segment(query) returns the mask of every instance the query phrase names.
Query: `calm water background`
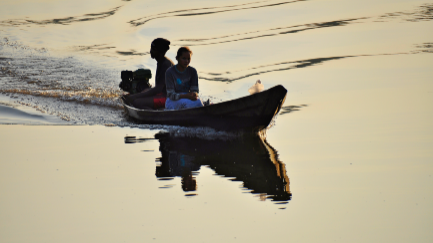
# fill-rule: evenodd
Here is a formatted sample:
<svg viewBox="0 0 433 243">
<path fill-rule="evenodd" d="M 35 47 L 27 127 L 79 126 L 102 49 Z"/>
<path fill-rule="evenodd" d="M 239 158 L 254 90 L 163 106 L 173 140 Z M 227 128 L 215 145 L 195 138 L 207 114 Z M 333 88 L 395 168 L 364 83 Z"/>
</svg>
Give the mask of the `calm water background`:
<svg viewBox="0 0 433 243">
<path fill-rule="evenodd" d="M 309 1 L 88 1 L 19 1 L 0 2 L 0 129 L 1 133 L 0 206 L 0 238 L 2 242 L 144 242 L 152 241 L 229 242 L 288 241 L 299 242 L 432 242 L 433 230 L 433 127 L 433 1 L 398 0 L 360 1 L 325 0 Z M 266 88 L 282 83 L 288 90 L 286 102 L 273 127 L 268 130 L 265 144 L 253 139 L 254 146 L 237 148 L 222 156 L 212 149 L 208 156 L 224 163 L 240 153 L 239 161 L 252 159 L 281 165 L 279 177 L 286 182 L 292 198 L 281 201 L 272 200 L 273 191 L 258 192 L 258 187 L 251 186 L 245 168 L 229 176 L 217 166 L 204 164 L 190 170 L 197 184 L 195 191 L 184 191 L 181 175 L 155 176 L 164 164 L 164 139 L 154 139 L 157 132 L 167 132 L 180 144 L 194 144 L 185 137 L 204 139 L 202 145 L 214 141 L 240 141 L 234 135 L 206 129 L 188 129 L 180 127 L 137 125 L 125 120 L 119 100 L 120 71 L 147 67 L 155 74 L 156 62 L 148 55 L 150 43 L 156 37 L 168 38 L 173 44 L 167 55 L 173 60 L 178 47 L 188 44 L 194 52 L 191 65 L 198 70 L 201 97 L 217 102 L 247 95 L 249 87 L 259 78 Z M 172 151 L 199 159 L 213 146 L 203 146 L 202 151 L 170 147 Z M 142 139 L 132 143 L 124 143 L 127 135 Z M 267 184 L 267 176 L 254 181 Z"/>
</svg>

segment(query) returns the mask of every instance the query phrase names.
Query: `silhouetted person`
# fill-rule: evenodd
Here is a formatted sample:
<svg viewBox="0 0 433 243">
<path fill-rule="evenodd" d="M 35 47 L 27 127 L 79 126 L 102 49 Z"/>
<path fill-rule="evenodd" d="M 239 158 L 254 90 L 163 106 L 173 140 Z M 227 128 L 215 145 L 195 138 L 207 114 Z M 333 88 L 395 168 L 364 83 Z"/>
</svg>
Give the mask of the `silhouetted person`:
<svg viewBox="0 0 433 243">
<path fill-rule="evenodd" d="M 155 78 L 155 87 L 144 90 L 140 93 L 131 95 L 124 96 L 126 102 L 135 107 L 142 109 L 154 109 L 165 108 L 165 104 L 167 95 L 165 77 L 166 70 L 174 65 L 174 64 L 170 59 L 165 56 L 166 53 L 169 49 L 170 41 L 163 38 L 157 38 L 152 42 L 150 51 L 151 57 L 157 61 L 157 66 Z"/>
</svg>

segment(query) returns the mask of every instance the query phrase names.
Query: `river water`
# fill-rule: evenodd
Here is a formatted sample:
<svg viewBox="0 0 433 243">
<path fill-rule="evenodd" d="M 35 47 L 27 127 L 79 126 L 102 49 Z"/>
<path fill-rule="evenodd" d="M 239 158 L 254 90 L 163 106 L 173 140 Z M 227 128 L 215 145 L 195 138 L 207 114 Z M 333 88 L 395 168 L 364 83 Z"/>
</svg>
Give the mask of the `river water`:
<svg viewBox="0 0 433 243">
<path fill-rule="evenodd" d="M 325 242 L 431 242 L 433 238 L 433 176 L 433 0 L 348 0 L 180 1 L 17 0 L 0 2 L 0 97 L 1 165 L 0 238 L 2 242 L 166 242 L 179 241 L 202 242 L 255 242 L 264 241 Z M 120 71 L 148 68 L 155 74 L 156 63 L 149 55 L 150 42 L 158 36 L 172 41 L 167 56 L 175 61 L 176 50 L 181 46 L 189 46 L 193 52 L 191 65 L 198 70 L 201 99 L 215 103 L 247 95 L 249 88 L 259 79 L 267 89 L 281 83 L 288 91 L 285 104 L 271 127 L 260 136 L 222 132 L 204 128 L 136 124 L 125 118 L 119 98 Z"/>
</svg>

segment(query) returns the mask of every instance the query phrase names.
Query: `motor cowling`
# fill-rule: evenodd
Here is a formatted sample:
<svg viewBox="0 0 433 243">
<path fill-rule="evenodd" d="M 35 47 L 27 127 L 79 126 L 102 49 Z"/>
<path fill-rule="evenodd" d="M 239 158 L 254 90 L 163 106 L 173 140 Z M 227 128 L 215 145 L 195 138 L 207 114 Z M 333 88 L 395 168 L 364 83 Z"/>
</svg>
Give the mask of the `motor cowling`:
<svg viewBox="0 0 433 243">
<path fill-rule="evenodd" d="M 149 82 L 152 76 L 151 71 L 152 70 L 146 69 L 139 69 L 135 71 L 133 71 L 125 70 L 121 72 L 121 80 L 122 80 L 119 85 L 119 88 L 131 94 L 139 93 L 145 89 L 150 88 L 151 86 Z"/>
</svg>

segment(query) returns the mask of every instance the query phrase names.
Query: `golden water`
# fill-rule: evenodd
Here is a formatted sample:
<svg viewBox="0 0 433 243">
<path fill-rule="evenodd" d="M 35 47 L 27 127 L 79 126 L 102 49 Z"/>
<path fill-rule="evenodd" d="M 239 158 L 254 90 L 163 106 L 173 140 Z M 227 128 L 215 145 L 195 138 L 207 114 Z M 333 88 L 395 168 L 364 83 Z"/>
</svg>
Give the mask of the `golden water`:
<svg viewBox="0 0 433 243">
<path fill-rule="evenodd" d="M 433 2 L 412 0 L 346 1 L 339 0 L 281 1 L 95 1 L 18 1 L 0 2 L 0 123 L 25 125 L 0 125 L 0 242 L 146 242 L 150 241 L 235 242 L 290 241 L 297 242 L 431 242 L 433 220 L 433 151 L 433 48 Z M 201 97 L 217 102 L 248 95 L 248 90 L 259 78 L 266 88 L 282 83 L 288 91 L 284 106 L 273 127 L 266 132 L 266 139 L 243 137 L 209 130 L 134 124 L 124 118 L 118 99 L 121 70 L 148 68 L 155 74 L 156 63 L 149 55 L 150 42 L 157 37 L 168 38 L 172 44 L 167 56 L 173 60 L 178 46 L 189 45 L 194 52 L 191 65 L 198 70 Z M 176 169 L 170 159 L 188 169 L 172 173 L 166 168 Z M 28 114 L 10 110 L 8 105 L 23 110 Z M 161 132 L 169 132 L 169 138 L 159 137 Z M 281 185 L 277 191 L 266 185 Z"/>
</svg>

